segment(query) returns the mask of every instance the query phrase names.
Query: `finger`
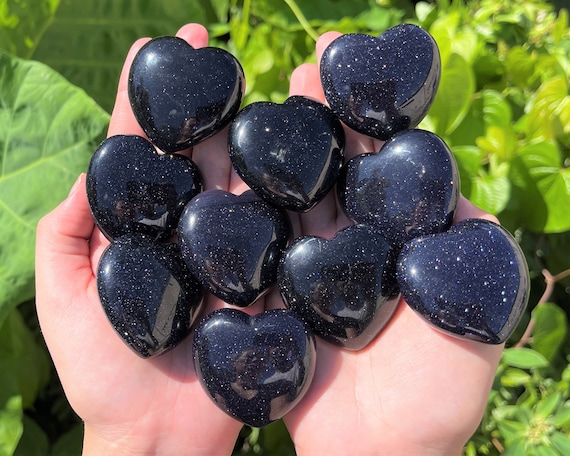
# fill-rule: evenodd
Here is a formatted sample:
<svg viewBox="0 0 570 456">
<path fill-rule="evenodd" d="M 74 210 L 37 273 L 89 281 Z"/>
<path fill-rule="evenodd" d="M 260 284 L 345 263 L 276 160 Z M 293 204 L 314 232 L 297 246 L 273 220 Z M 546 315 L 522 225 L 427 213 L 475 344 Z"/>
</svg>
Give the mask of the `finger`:
<svg viewBox="0 0 570 456">
<path fill-rule="evenodd" d="M 120 75 L 115 103 L 112 113 L 108 131 L 108 137 L 120 134 L 146 136 L 138 123 L 133 113 L 128 96 L 128 81 L 130 68 L 136 55 L 146 42 L 150 41 L 150 38 L 141 38 L 132 45 L 127 55 Z"/>
<path fill-rule="evenodd" d="M 89 209 L 85 188 L 85 177 L 83 173 L 75 183 L 66 199 L 50 213 L 43 217 L 38 224 L 36 240 L 36 288 L 38 299 L 38 314 L 44 314 L 46 303 L 65 303 L 67 299 L 48 299 L 53 295 L 58 295 L 62 292 L 54 284 L 60 283 L 62 279 L 73 277 L 69 284 L 69 288 L 72 294 L 80 295 L 88 286 L 93 277 L 89 255 L 90 249 L 88 241 L 94 229 L 94 222 Z M 50 314 L 57 314 L 59 309 L 49 309 Z"/>
<path fill-rule="evenodd" d="M 200 48 L 208 46 L 208 32 L 206 28 L 200 24 L 195 23 L 191 23 L 183 26 L 177 31 L 176 36 L 177 36 L 187 41 L 191 46 L 195 48 Z"/>
<path fill-rule="evenodd" d="M 380 141 L 359 133 L 345 125 L 344 127 L 346 139 L 345 152 L 345 160 L 349 160 L 355 156 L 368 152 L 377 152 L 383 143 Z M 318 38 L 316 45 L 316 49 L 317 61 L 320 66 L 322 56 L 326 49 L 334 40 L 342 35 L 341 33 L 333 31 L 325 33 Z"/>
<path fill-rule="evenodd" d="M 454 219 L 454 223 L 456 223 L 469 218 L 480 218 L 488 220 L 497 223 L 500 221 L 495 216 L 485 212 L 476 206 L 470 201 L 462 195 L 460 195 L 460 198 Z"/>
</svg>

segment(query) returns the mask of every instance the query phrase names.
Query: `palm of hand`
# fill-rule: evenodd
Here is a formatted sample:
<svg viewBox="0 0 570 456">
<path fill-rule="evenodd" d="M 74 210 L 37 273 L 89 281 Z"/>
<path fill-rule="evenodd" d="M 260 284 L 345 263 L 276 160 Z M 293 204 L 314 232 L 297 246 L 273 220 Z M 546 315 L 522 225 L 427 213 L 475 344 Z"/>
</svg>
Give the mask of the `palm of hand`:
<svg viewBox="0 0 570 456">
<path fill-rule="evenodd" d="M 457 340 L 436 332 L 411 311 L 402 300 L 391 323 L 370 346 L 359 352 L 346 352 L 319 340 L 315 379 L 304 399 L 285 419 L 299 453 L 320 454 L 376 453 L 387 454 L 457 454 L 478 423 L 502 348 Z M 190 340 L 158 359 L 144 360 L 135 356 L 114 333 L 101 308 L 96 290 L 95 269 L 101 254 L 108 242 L 94 226 L 83 190 L 63 204 L 73 205 L 73 221 L 64 220 L 69 235 L 76 237 L 81 252 L 57 252 L 68 256 L 38 273 L 38 311 L 48 346 L 56 348 L 52 354 L 70 402 L 92 432 L 108 442 L 124 441 L 125 445 L 166 449 L 170 453 L 198 448 L 209 454 L 230 452 L 241 425 L 220 411 L 203 391 L 196 378 L 191 359 Z M 221 133 L 192 149 L 191 156 L 203 173 L 206 189 L 218 188 L 239 194 L 247 188 L 233 171 L 227 153 L 227 134 Z M 350 223 L 343 214 L 332 193 L 308 213 L 291 215 L 295 235 L 317 235 L 329 237 Z M 126 78 L 130 62 L 144 41 L 139 41 L 133 46 L 125 64 L 109 134 L 143 134 L 132 115 L 126 93 Z M 302 65 L 291 77 L 291 94 L 324 100 L 316 65 Z M 379 143 L 347 130 L 346 157 L 379 149 Z M 207 45 L 207 33 L 199 25 L 183 27 L 178 34 L 196 47 Z M 251 314 L 284 305 L 274 289 L 245 311 Z M 462 198 L 456 219 L 486 216 Z M 48 243 L 56 252 L 58 238 L 39 229 L 38 245 Z M 208 294 L 206 312 L 226 305 Z M 318 56 L 335 35 L 327 33 L 317 44 Z M 71 280 L 72 284 L 57 291 L 52 288 L 63 276 Z M 38 264 L 45 264 L 39 252 Z"/>
</svg>

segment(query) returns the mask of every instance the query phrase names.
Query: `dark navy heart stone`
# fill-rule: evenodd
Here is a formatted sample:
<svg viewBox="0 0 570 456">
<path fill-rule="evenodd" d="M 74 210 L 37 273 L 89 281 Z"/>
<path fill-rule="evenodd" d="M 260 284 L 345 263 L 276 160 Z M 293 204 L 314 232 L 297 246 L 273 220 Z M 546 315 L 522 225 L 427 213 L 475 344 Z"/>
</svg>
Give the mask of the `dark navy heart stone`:
<svg viewBox="0 0 570 456">
<path fill-rule="evenodd" d="M 175 244 L 159 244 L 142 235 L 130 234 L 115 239 L 104 252 L 98 265 L 97 276 L 97 283 L 100 300 L 107 316 L 115 331 L 130 348 L 140 356 L 146 358 L 160 355 L 175 347 L 189 335 L 192 325 L 201 313 L 203 298 L 202 288 L 186 267 Z"/>
<path fill-rule="evenodd" d="M 178 230 L 178 240 L 182 254 L 190 270 L 211 293 L 228 303 L 242 307 L 250 305 L 269 289 L 276 281 L 279 258 L 288 244 L 291 232 L 290 221 L 285 211 L 270 205 L 250 190 L 240 195 L 236 195 L 220 190 L 208 190 L 195 197 L 186 207 L 181 217 Z"/>
<path fill-rule="evenodd" d="M 492 222 L 479 219 L 467 219 L 455 225 L 447 232 L 414 239 L 403 247 L 399 258 L 397 274 L 402 294 L 409 306 L 438 328 L 450 334 L 490 344 L 499 344 L 505 342 L 516 327 L 525 309 L 529 295 L 529 275 L 526 261 L 520 248 L 513 237 L 502 227 Z"/>
<path fill-rule="evenodd" d="M 180 155 L 172 155 L 158 154 L 152 144 L 144 138 L 134 135 L 117 135 L 106 139 L 92 155 L 87 174 L 87 193 L 91 212 L 99 228 L 107 238 L 111 240 L 127 233 L 143 233 L 158 241 L 168 240 L 175 232 L 179 218 L 186 204 L 202 190 L 202 179 L 198 168 L 192 160 Z"/>
<path fill-rule="evenodd" d="M 197 144 L 218 132 L 227 125 L 239 110 L 245 81 L 242 66 L 229 52 L 218 48 L 210 47 L 195 49 L 182 39 L 174 36 L 165 36 L 151 40 L 143 46 L 134 58 L 130 71 L 128 83 L 128 94 L 133 112 L 142 129 L 154 144 L 164 152 L 173 152 L 185 149 Z"/>
<path fill-rule="evenodd" d="M 194 363 L 199 380 L 216 405 L 230 416 L 250 426 L 261 427 L 281 418 L 299 402 L 310 385 L 315 370 L 316 349 L 314 337 L 308 327 L 293 313 L 284 309 L 267 311 L 252 317 L 236 309 L 223 308 L 208 315 L 199 323 L 194 336 Z"/>
<path fill-rule="evenodd" d="M 398 288 L 395 273 L 397 251 L 376 231 L 364 225 L 352 225 L 342 230 L 331 240 L 313 236 L 298 238 L 287 250 L 281 261 L 278 278 L 279 289 L 287 307 L 299 314 L 318 336 L 345 349 L 358 350 L 369 344 L 383 329 L 395 311 L 398 300 Z"/>
<path fill-rule="evenodd" d="M 427 113 L 435 97 L 440 80 L 441 70 L 439 51 L 436 42 L 430 34 L 419 27 L 411 24 L 401 24 L 387 30 L 378 37 L 362 34 L 345 34 L 334 40 L 323 53 L 320 64 L 321 81 L 328 104 L 344 123 L 354 130 L 375 138 L 386 140 L 398 131 L 416 127 Z"/>
<path fill-rule="evenodd" d="M 415 129 L 398 133 L 384 144 L 380 152 L 359 155 L 348 161 L 342 171 L 337 188 L 340 204 L 348 217 L 357 223 L 369 224 L 375 227 L 392 243 L 400 245 L 415 237 L 445 231 L 451 226 L 456 210 L 460 193 L 460 182 L 458 169 L 454 157 L 443 140 L 433 133 L 423 130 Z"/>
<path fill-rule="evenodd" d="M 310 209 L 325 196 L 335 183 L 343 163 L 344 143 L 344 132 L 340 122 L 328 107 L 316 101 L 299 96 L 294 96 L 287 99 L 284 104 L 265 102 L 259 102 L 248 105 L 239 113 L 231 124 L 229 136 L 229 147 L 230 157 L 236 170 L 245 183 L 269 203 L 294 211 L 306 211 Z"/>
</svg>

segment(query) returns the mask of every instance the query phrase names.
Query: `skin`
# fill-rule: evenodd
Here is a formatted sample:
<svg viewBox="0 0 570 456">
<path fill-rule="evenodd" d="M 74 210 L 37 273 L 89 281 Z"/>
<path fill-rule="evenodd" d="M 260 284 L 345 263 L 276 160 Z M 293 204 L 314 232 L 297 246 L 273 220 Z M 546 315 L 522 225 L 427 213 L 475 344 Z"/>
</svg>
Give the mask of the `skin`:
<svg viewBox="0 0 570 456">
<path fill-rule="evenodd" d="M 85 423 L 84 455 L 119 454 L 215 455 L 230 454 L 242 425 L 218 409 L 203 390 L 196 377 L 191 360 L 191 337 L 169 352 L 155 359 L 145 360 L 135 355 L 116 334 L 104 314 L 97 295 L 95 271 L 101 254 L 108 242 L 96 227 L 89 211 L 85 189 L 85 176 L 81 175 L 65 200 L 39 222 L 37 233 L 36 276 L 37 311 L 44 336 L 70 404 Z M 389 325 L 369 346 L 358 352 L 345 351 L 321 341 L 317 342 L 317 365 L 314 379 L 307 393 L 297 407 L 284 418 L 298 454 L 457 455 L 480 423 L 502 348 L 458 339 L 437 331 L 411 310 L 402 299 Z M 202 172 L 206 189 L 218 188 L 239 194 L 248 188 L 233 171 L 227 152 L 227 130 L 185 152 L 197 163 Z M 295 235 L 318 235 L 330 238 L 348 223 L 332 192 L 309 213 L 290 213 Z M 144 134 L 134 118 L 127 98 L 127 75 L 132 59 L 148 38 L 135 42 L 125 61 L 108 134 Z M 307 96 L 325 102 L 316 65 L 304 63 L 291 76 L 290 94 Z M 346 158 L 378 149 L 381 143 L 347 129 Z M 207 46 L 207 31 L 198 24 L 188 24 L 176 33 L 195 47 Z M 283 305 L 275 289 L 245 310 L 251 314 Z M 455 220 L 476 217 L 497 221 L 462 197 Z M 211 295 L 206 295 L 206 313 L 228 305 Z M 317 43 L 317 57 L 338 34 L 330 32 L 322 36 Z"/>
</svg>

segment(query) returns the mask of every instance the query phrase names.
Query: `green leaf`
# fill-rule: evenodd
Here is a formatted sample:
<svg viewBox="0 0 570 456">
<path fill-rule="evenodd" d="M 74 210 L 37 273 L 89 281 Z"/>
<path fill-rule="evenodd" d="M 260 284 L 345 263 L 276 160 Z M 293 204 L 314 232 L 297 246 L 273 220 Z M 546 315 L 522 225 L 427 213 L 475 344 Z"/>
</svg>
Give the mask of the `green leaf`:
<svg viewBox="0 0 570 456">
<path fill-rule="evenodd" d="M 43 64 L 25 61 L 0 53 L 0 151 L 0 225 L 2 231 L 0 245 L 0 324 L 15 305 L 32 298 L 34 291 L 34 269 L 35 229 L 39 218 L 55 207 L 65 196 L 79 173 L 86 170 L 91 154 L 108 123 L 108 116 L 81 90 L 71 85 L 62 77 Z"/>
<path fill-rule="evenodd" d="M 555 450 L 550 447 L 543 444 L 541 444 L 534 447 L 535 454 L 538 456 L 560 456 L 560 454 Z"/>
<path fill-rule="evenodd" d="M 511 367 L 506 369 L 504 373 L 501 377 L 501 384 L 506 387 L 516 387 L 521 386 L 527 384 L 531 381 L 531 377 L 529 373 L 523 370 Z"/>
<path fill-rule="evenodd" d="M 54 18 L 33 55 L 34 59 L 44 62 L 67 78 L 70 82 L 83 88 L 91 96 L 109 113 L 112 109 L 118 80 L 125 57 L 132 44 L 139 38 L 166 35 L 174 35 L 181 26 L 190 22 L 206 24 L 217 20 L 211 6 L 202 2 L 182 0 L 171 0 L 164 2 L 149 0 L 128 1 L 102 0 L 62 0 Z"/>
<path fill-rule="evenodd" d="M 502 360 L 508 365 L 524 369 L 535 369 L 548 366 L 548 360 L 541 354 L 529 348 L 507 348 L 503 351 Z"/>
<path fill-rule="evenodd" d="M 540 400 L 536 405 L 535 414 L 540 417 L 544 418 L 548 417 L 553 414 L 560 404 L 562 400 L 562 395 L 558 392 L 550 394 Z"/>
<path fill-rule="evenodd" d="M 5 0 L 0 3 L 0 48 L 7 52 L 20 57 L 29 58 L 32 54 L 40 39 L 45 29 L 52 19 L 59 4 L 59 0 Z"/>
<path fill-rule="evenodd" d="M 430 118 L 436 129 L 435 133 L 444 136 L 451 133 L 461 122 L 468 110 L 475 90 L 475 83 L 473 74 L 471 68 L 464 58 L 454 53 L 449 56 L 445 65 L 442 69 L 441 81 L 434 101 L 429 112 Z"/>
<path fill-rule="evenodd" d="M 558 352 L 567 335 L 567 320 L 566 313 L 559 307 L 555 304 L 546 302 L 534 308 L 532 313 L 535 323 L 533 330 L 533 334 L 530 345 L 532 349 L 542 354 L 549 361 L 553 359 Z"/>
<path fill-rule="evenodd" d="M 471 191 L 469 195 L 466 195 L 475 205 L 492 214 L 498 214 L 505 208 L 509 200 L 511 184 L 507 177 L 500 176 L 484 175 L 486 176 L 476 177 L 471 181 Z"/>
<path fill-rule="evenodd" d="M 22 410 L 21 397 L 17 395 L 11 396 L 7 395 L 3 388 L 7 385 L 4 379 L 0 375 L 0 453 L 2 455 L 12 455 L 22 434 L 23 430 L 22 418 L 23 414 Z M 0 360 L 0 368 L 5 372 L 3 363 Z"/>
<path fill-rule="evenodd" d="M 40 426 L 33 420 L 27 416 L 24 415 L 23 420 L 23 433 L 20 439 L 17 447 L 14 456 L 44 456 L 48 454 L 49 442 L 47 436 Z M 81 453 L 75 453 L 78 455 Z"/>
<path fill-rule="evenodd" d="M 570 455 L 570 436 L 569 436 L 555 430 L 550 437 L 550 441 L 552 444 L 558 451 L 562 455 Z"/>
<path fill-rule="evenodd" d="M 487 128 L 492 126 L 505 128 L 511 125 L 512 121 L 512 111 L 504 96 L 500 93 L 494 90 L 485 90 L 481 92 L 483 108 L 483 116 L 485 124 Z"/>
<path fill-rule="evenodd" d="M 54 444 L 50 454 L 53 456 L 76 456 L 82 453 L 84 429 L 82 423 L 75 426 L 67 432 L 59 437 L 59 438 Z"/>
<path fill-rule="evenodd" d="M 570 429 L 570 403 L 567 403 L 566 405 L 560 408 L 552 418 L 552 424 L 559 428 L 565 428 Z"/>
</svg>

